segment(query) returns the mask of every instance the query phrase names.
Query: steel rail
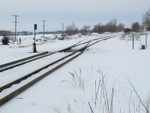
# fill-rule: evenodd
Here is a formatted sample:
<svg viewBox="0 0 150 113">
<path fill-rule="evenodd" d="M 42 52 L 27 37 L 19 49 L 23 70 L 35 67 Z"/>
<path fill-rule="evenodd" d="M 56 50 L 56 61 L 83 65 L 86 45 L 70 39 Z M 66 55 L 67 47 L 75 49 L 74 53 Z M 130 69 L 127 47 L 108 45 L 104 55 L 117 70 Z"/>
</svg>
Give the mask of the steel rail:
<svg viewBox="0 0 150 113">
<path fill-rule="evenodd" d="M 14 61 L 4 64 L 0 65 L 0 72 L 2 72 L 9 69 L 22 65 L 35 60 L 39 60 L 38 59 L 46 57 L 59 52 L 65 52 L 72 48 L 73 47 L 77 46 L 81 41 L 77 42 L 77 43 L 70 46 L 66 48 L 59 50 L 55 52 L 49 53 L 48 51 L 35 55 L 21 59 Z"/>
<path fill-rule="evenodd" d="M 73 54 L 72 52 L 71 54 L 66 56 L 62 58 L 47 65 L 32 72 L 26 75 L 11 82 L 0 87 L 0 92 L 1 92 L 6 89 L 10 87 L 15 84 L 17 84 L 26 79 L 35 74 L 48 67 L 58 62 L 71 55 L 72 54 Z M 90 44 L 90 41 L 85 42 L 87 43 L 87 45 L 80 49 L 75 51 L 75 52 L 78 51 L 82 51 L 87 48 L 101 41 L 106 40 L 111 38 L 109 36 L 108 38 L 102 39 L 93 43 Z"/>
<path fill-rule="evenodd" d="M 24 80 L 37 73 L 44 69 L 48 68 L 49 66 L 53 66 L 52 65 L 57 63 L 68 57 L 72 56 L 74 54 L 79 51 L 83 51 L 86 47 L 86 46 L 74 52 L 59 59 L 55 61 L 40 68 L 26 75 L 11 82 L 5 85 L 0 87 L 0 92 L 1 92 L 6 89 L 10 87 L 15 84 L 17 84 Z"/>
<path fill-rule="evenodd" d="M 99 42 L 113 38 L 114 36 L 112 37 L 107 37 L 106 39 L 106 37 L 102 39 L 95 42 L 91 43 L 93 41 L 89 41 L 85 42 L 88 43 L 83 47 L 79 49 L 64 57 L 60 58 L 60 59 L 49 64 L 34 72 L 32 73 L 34 74 L 52 65 L 64 60 L 64 59 L 68 58 L 70 59 L 68 59 L 62 63 L 57 65 L 57 66 L 46 72 L 33 80 L 27 83 L 21 87 L 14 91 L 4 97 L 0 99 L 0 106 L 4 105 L 6 103 L 10 100 L 24 91 L 36 83 L 41 80 L 45 77 L 49 75 L 51 73 L 55 71 L 61 67 L 66 64 L 80 55 L 89 47 Z M 25 78 L 27 79 L 28 77 L 27 78 L 26 77 L 24 78 L 23 78 L 25 81 Z M 15 82 L 12 84 L 16 84 Z M 6 86 L 5 88 L 7 88 Z M 74 55 L 76 56 L 73 56 Z"/>
<path fill-rule="evenodd" d="M 70 54 L 68 57 L 70 56 L 71 58 L 69 58 L 69 59 L 60 64 L 48 71 L 41 75 L 35 79 L 29 82 L 16 90 L 11 93 L 0 99 L 0 106 L 4 105 L 6 103 L 10 100 L 18 95 L 33 85 L 47 76 L 58 69 L 63 66 L 77 57 L 83 53 L 83 51 L 78 53 L 76 52 L 74 54 Z M 76 54 L 77 53 L 77 55 L 76 55 L 72 57 L 71 57 L 72 55 Z"/>
<path fill-rule="evenodd" d="M 80 41 L 68 47 L 54 52 L 50 53 L 48 51 L 35 55 L 21 59 L 14 61 L 4 64 L 0 65 L 0 72 L 2 72 L 15 67 L 25 64 L 32 61 L 37 60 L 41 58 L 43 58 L 56 53 L 61 52 L 69 52 L 72 48 L 85 44 L 98 40 L 103 39 L 107 39 L 105 38 L 110 36 L 107 36 L 105 37 L 96 38 L 85 42 L 80 43 L 82 42 Z"/>
<path fill-rule="evenodd" d="M 104 38 L 95 42 L 92 43 L 87 46 L 87 48 L 93 45 L 102 41 L 110 39 L 115 37 L 117 36 L 112 36 L 110 37 Z"/>
<path fill-rule="evenodd" d="M 42 55 L 47 54 L 49 52 L 47 51 L 45 52 L 44 52 L 31 56 L 24 58 L 14 61 L 8 63 L 2 64 L 1 63 L 0 68 L 2 68 L 13 64 L 16 63 L 29 59 Z"/>
</svg>

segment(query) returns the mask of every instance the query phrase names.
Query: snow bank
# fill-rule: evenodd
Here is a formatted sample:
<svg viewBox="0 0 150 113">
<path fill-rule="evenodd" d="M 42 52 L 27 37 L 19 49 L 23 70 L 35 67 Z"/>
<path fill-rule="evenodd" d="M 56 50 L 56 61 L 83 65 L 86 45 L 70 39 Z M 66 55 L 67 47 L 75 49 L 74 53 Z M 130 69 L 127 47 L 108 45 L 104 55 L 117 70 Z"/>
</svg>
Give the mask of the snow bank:
<svg viewBox="0 0 150 113">
<path fill-rule="evenodd" d="M 112 39 L 105 41 L 99 43 L 89 48 L 80 56 L 49 76 L 32 87 L 12 100 L 8 103 L 0 108 L 0 112 L 5 113 L 68 113 L 85 113 L 90 112 L 97 113 L 101 112 L 108 113 L 135 112 L 133 113 L 146 112 L 128 81 L 129 80 L 133 85 L 138 93 L 144 104 L 149 100 L 150 88 L 150 75 L 149 77 L 150 71 L 149 69 L 150 65 L 149 61 L 150 55 L 150 35 L 148 35 L 148 47 L 145 51 L 140 49 L 141 45 L 141 40 L 144 40 L 144 34 L 140 39 L 135 41 L 135 47 L 136 48 L 132 49 L 132 41 L 127 38 L 124 40 L 121 39 L 121 34 L 123 33 L 118 33 L 116 37 Z M 61 40 L 63 41 L 56 40 L 38 46 L 38 51 L 45 51 L 43 50 L 51 51 L 59 49 L 67 46 L 82 40 L 83 41 L 98 37 L 113 35 L 111 34 L 93 34 L 90 36 L 84 36 L 72 39 L 73 40 Z M 16 54 L 17 58 L 25 56 L 31 51 L 31 47 L 21 48 L 12 48 L 8 47 L 0 46 L 0 50 L 2 48 L 6 50 L 6 55 L 10 54 L 11 50 L 16 52 L 12 53 L 12 57 L 7 57 L 13 60 Z M 5 61 L 1 55 L 1 58 Z"/>
</svg>

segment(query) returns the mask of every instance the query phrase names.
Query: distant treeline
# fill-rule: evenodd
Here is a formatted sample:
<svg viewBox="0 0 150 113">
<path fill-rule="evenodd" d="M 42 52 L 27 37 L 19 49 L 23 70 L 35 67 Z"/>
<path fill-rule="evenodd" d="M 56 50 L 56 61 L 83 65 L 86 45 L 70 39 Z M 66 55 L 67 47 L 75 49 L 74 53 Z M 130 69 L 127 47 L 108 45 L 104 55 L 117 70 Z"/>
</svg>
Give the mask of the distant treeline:
<svg viewBox="0 0 150 113">
<path fill-rule="evenodd" d="M 4 30 L 0 30 L 0 36 L 5 36 L 3 35 L 8 36 L 13 36 L 15 33 L 11 31 Z M 17 35 L 33 35 L 33 32 L 27 31 L 20 31 L 22 32 L 17 32 Z M 51 34 L 62 33 L 62 31 L 53 31 L 49 32 L 51 31 L 47 31 L 45 32 L 44 33 L 45 34 Z M 38 32 L 35 34 L 44 34 L 42 33 L 44 32 Z"/>
<path fill-rule="evenodd" d="M 3 35 L 7 36 L 11 36 L 15 34 L 14 32 L 5 30 L 0 30 L 0 36 L 5 36 Z M 17 35 L 32 35 L 34 33 L 26 31 L 20 31 L 22 32 L 17 32 Z"/>
<path fill-rule="evenodd" d="M 0 36 L 9 35 L 13 34 L 12 33 L 11 31 L 1 30 L 0 31 Z"/>
<path fill-rule="evenodd" d="M 88 25 L 84 25 L 80 30 L 78 27 L 75 23 L 73 23 L 69 25 L 64 26 L 63 30 L 58 31 L 54 31 L 50 32 L 48 31 L 44 32 L 45 35 L 46 34 L 54 34 L 59 33 L 63 34 L 63 33 L 68 35 L 72 35 L 78 33 L 80 33 L 84 35 L 94 32 L 100 33 L 109 32 L 113 33 L 114 32 L 118 32 L 122 31 L 127 32 L 131 31 L 135 32 L 150 31 L 150 9 L 147 11 L 146 12 L 143 17 L 143 22 L 141 23 L 137 22 L 133 22 L 131 25 L 131 28 L 125 28 L 125 25 L 123 23 L 119 23 L 118 25 L 117 20 L 118 19 L 112 19 L 108 22 L 105 24 L 103 24 L 99 23 L 93 26 Z M 9 35 L 11 36 L 14 35 L 14 32 L 9 31 L 5 30 L 0 30 L 0 36 Z M 33 32 L 25 31 L 20 31 L 22 32 L 17 32 L 17 35 L 33 35 Z M 37 32 L 37 34 L 43 34 L 44 33 L 43 32 Z"/>
<path fill-rule="evenodd" d="M 81 29 L 77 29 L 79 28 L 73 23 L 72 24 L 67 26 L 65 32 L 66 34 L 71 35 L 78 33 L 80 33 L 84 35 L 88 34 L 89 33 L 95 32 L 100 33 L 109 32 L 113 33 L 111 32 L 117 32 L 124 31 L 125 25 L 121 23 L 117 24 L 117 20 L 115 19 L 113 19 L 108 22 L 109 23 L 103 24 L 99 23 L 93 26 L 93 28 L 89 28 L 92 26 L 84 25 Z"/>
</svg>

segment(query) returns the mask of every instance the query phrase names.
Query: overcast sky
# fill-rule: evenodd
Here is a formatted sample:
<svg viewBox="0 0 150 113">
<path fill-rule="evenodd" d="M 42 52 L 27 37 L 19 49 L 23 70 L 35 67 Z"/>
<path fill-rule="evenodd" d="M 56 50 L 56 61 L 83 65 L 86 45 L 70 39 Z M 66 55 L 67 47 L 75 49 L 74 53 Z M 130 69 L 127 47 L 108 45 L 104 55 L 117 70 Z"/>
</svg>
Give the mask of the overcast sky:
<svg viewBox="0 0 150 113">
<path fill-rule="evenodd" d="M 14 26 L 13 22 L 15 18 L 11 15 L 19 15 L 18 20 L 20 22 L 18 25 L 18 31 L 31 31 L 33 30 L 33 26 L 34 24 L 38 24 L 38 31 L 42 31 L 42 21 L 40 20 L 46 20 L 46 30 L 50 31 L 61 30 L 61 23 L 65 23 L 65 26 L 73 23 L 74 22 L 78 28 L 81 28 L 81 26 L 86 25 L 90 25 L 92 26 L 98 23 L 106 24 L 106 23 L 112 19 L 117 19 L 118 24 L 119 23 L 123 23 L 127 26 L 125 27 L 130 27 L 130 24 L 136 21 L 141 22 L 142 22 L 142 17 L 149 8 L 150 10 L 150 0 L 0 0 L 0 30 L 14 30 Z"/>
</svg>

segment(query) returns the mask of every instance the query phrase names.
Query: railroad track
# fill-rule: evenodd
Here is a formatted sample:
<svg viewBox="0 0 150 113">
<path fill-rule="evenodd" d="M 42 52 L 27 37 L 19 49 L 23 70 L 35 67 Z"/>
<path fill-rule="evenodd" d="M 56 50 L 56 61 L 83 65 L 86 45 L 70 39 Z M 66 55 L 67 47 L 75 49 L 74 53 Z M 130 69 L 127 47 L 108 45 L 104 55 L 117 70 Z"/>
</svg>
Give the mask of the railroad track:
<svg viewBox="0 0 150 113">
<path fill-rule="evenodd" d="M 74 47 L 79 46 L 77 45 L 81 42 L 80 41 L 78 42 L 77 43 L 70 46 L 66 48 L 59 50 L 55 52 L 48 52 L 48 51 L 37 54 L 32 56 L 21 59 L 14 61 L 4 64 L 0 65 L 0 72 L 7 71 L 5 70 L 11 69 L 18 66 L 22 65 L 35 60 L 39 60 L 38 59 L 46 57 L 59 52 L 65 52 Z"/>
<path fill-rule="evenodd" d="M 72 51 L 72 49 L 78 46 L 92 42 L 96 41 L 94 42 L 96 43 L 102 40 L 106 40 L 108 38 L 109 40 L 110 37 L 104 37 L 102 38 L 97 38 L 84 42 L 80 43 L 82 42 L 80 41 L 70 46 L 60 50 L 53 52 L 48 52 L 48 51 L 37 54 L 32 56 L 21 59 L 14 61 L 4 64 L 0 65 L 0 72 L 2 72 L 13 68 L 27 63 L 32 61 L 37 60 L 41 58 L 43 58 L 54 54 L 60 52 L 67 52 Z M 90 45 L 89 46 L 90 48 Z"/>
<path fill-rule="evenodd" d="M 28 74 L 11 82 L 4 85 L 0 87 L 0 106 L 1 106 L 16 96 L 21 93 L 25 90 L 30 87 L 34 84 L 36 83 L 51 73 L 55 71 L 61 67 L 77 57 L 83 53 L 86 49 L 95 44 L 102 41 L 113 38 L 114 36 L 110 37 L 107 37 L 99 38 L 91 40 L 84 42 L 79 42 L 73 45 L 62 50 L 56 51 L 59 52 L 65 52 L 69 51 L 70 53 L 61 58 L 50 63 Z M 76 47 L 77 47 L 79 48 L 74 50 L 72 49 Z M 48 55 L 48 53 L 44 53 L 44 57 L 46 55 Z M 43 70 L 45 71 L 39 74 L 38 73 L 42 71 L 44 71 Z M 81 46 L 81 45 L 85 45 L 81 47 L 78 47 Z M 7 92 L 9 93 L 5 93 L 5 91 Z M 55 51 L 54 53 L 56 53 Z M 32 76 L 33 75 L 35 76 Z M 14 88 L 11 88 L 12 87 Z"/>
</svg>

